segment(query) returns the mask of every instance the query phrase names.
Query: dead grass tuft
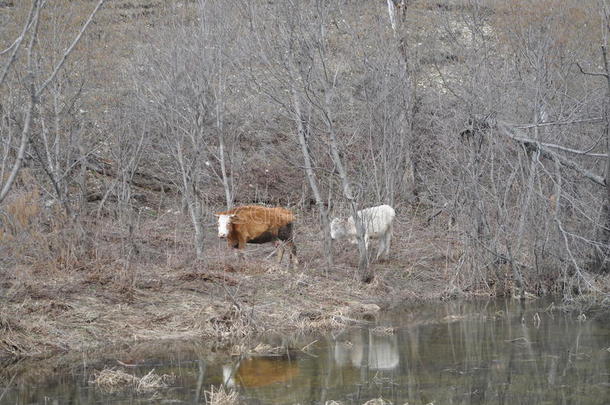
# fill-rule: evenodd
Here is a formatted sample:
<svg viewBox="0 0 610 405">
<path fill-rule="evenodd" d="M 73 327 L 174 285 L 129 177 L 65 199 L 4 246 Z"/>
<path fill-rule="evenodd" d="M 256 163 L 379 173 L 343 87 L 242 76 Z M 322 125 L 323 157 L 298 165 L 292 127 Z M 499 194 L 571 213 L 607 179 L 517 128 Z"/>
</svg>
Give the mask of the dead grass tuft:
<svg viewBox="0 0 610 405">
<path fill-rule="evenodd" d="M 250 314 L 248 313 L 241 307 L 233 304 L 230 309 L 220 316 L 212 317 L 209 321 L 212 333 L 217 339 L 224 340 L 232 340 L 246 337 L 257 331 L 257 327 Z"/>
<path fill-rule="evenodd" d="M 20 233 L 31 231 L 32 226 L 38 218 L 41 211 L 40 202 L 40 191 L 36 188 L 21 193 L 17 193 L 6 203 L 6 215 L 5 220 L 0 223 L 2 232 L 0 235 L 0 240 L 2 240 L 2 236 L 16 236 Z"/>
<path fill-rule="evenodd" d="M 310 316 L 301 317 L 301 314 L 298 314 L 299 319 L 297 322 L 297 326 L 300 331 L 304 333 L 309 333 L 324 330 L 330 330 L 341 329 L 350 325 L 345 321 L 349 318 L 343 317 L 343 309 L 336 309 L 321 314 L 313 318 L 309 317 Z"/>
<path fill-rule="evenodd" d="M 141 378 L 139 380 L 136 387 L 136 392 L 148 392 L 163 388 L 165 388 L 175 380 L 175 376 L 173 374 L 169 375 L 167 374 L 159 375 L 154 373 L 154 369 L 147 374 Z"/>
<path fill-rule="evenodd" d="M 380 397 L 381 398 L 378 398 L 372 399 L 364 403 L 363 405 L 389 405 L 393 404 L 389 401 L 387 401 Z"/>
<path fill-rule="evenodd" d="M 221 385 L 218 389 L 213 386 L 212 385 L 209 391 L 205 391 L 206 404 L 211 405 L 232 405 L 240 403 L 239 394 L 233 389 L 226 391 L 225 387 Z"/>
<path fill-rule="evenodd" d="M 392 327 L 387 327 L 379 326 L 372 329 L 371 328 L 371 332 L 375 335 L 382 336 L 386 335 L 384 336 L 392 335 L 396 333 L 396 329 Z"/>
<path fill-rule="evenodd" d="M 229 353 L 233 356 L 260 355 L 273 355 L 285 352 L 287 348 L 280 346 L 272 346 L 268 344 L 263 343 L 259 343 L 254 347 L 249 347 L 245 344 L 237 344 L 232 346 Z"/>
<path fill-rule="evenodd" d="M 165 374 L 161 375 L 154 373 L 154 369 L 144 376 L 140 377 L 127 373 L 121 370 L 116 370 L 112 368 L 108 368 L 94 372 L 93 379 L 88 382 L 94 385 L 104 392 L 110 393 L 122 391 L 128 389 L 132 389 L 138 393 L 149 393 L 160 389 L 167 388 L 174 380 L 176 376 Z"/>
<path fill-rule="evenodd" d="M 178 280 L 183 281 L 198 281 L 198 280 L 210 282 L 219 282 L 229 286 L 234 286 L 238 284 L 238 282 L 235 278 L 230 276 L 223 272 L 186 272 L 178 276 Z"/>
<path fill-rule="evenodd" d="M 252 349 L 251 353 L 258 354 L 277 354 L 286 350 L 284 347 L 278 346 L 272 346 L 268 344 L 260 343 L 257 346 Z"/>
<path fill-rule="evenodd" d="M 124 390 L 135 385 L 137 378 L 136 376 L 129 374 L 121 370 L 105 369 L 98 372 L 94 372 L 93 379 L 89 381 L 89 383 L 95 385 L 101 390 L 105 392 L 111 393 Z"/>
<path fill-rule="evenodd" d="M 7 356 L 19 358 L 22 357 L 32 356 L 38 353 L 35 349 L 36 345 L 30 336 L 31 334 L 22 326 L 20 321 L 5 313 L 0 313 L 0 358 Z"/>
</svg>

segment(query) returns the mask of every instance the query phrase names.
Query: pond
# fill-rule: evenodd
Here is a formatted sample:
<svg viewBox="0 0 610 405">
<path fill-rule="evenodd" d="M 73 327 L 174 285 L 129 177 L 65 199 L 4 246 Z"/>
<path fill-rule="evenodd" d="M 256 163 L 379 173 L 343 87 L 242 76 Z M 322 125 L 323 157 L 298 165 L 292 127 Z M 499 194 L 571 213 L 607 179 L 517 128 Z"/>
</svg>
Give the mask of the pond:
<svg viewBox="0 0 610 405">
<path fill-rule="evenodd" d="M 225 351 L 212 352 L 198 348 L 210 346 L 200 342 L 165 342 L 156 344 L 148 351 L 129 350 L 129 345 L 100 359 L 87 354 L 69 367 L 57 367 L 58 373 L 47 363 L 13 367 L 14 374 L 2 373 L 2 387 L 13 379 L 9 389 L 0 388 L 3 404 L 72 404 L 205 403 L 205 392 L 223 385 L 237 391 L 244 404 L 321 404 L 337 402 L 344 404 L 362 404 L 375 397 L 397 404 L 610 404 L 610 325 L 608 313 L 579 319 L 577 313 L 566 313 L 553 309 L 552 301 L 495 300 L 497 301 L 435 303 L 408 307 L 382 314 L 362 327 L 324 335 L 269 338 L 267 348 L 276 348 L 274 353 L 240 358 Z M 175 375 L 168 387 L 139 393 L 132 389 L 108 393 L 89 383 L 96 371 L 106 366 L 142 377 L 150 372 Z"/>
</svg>

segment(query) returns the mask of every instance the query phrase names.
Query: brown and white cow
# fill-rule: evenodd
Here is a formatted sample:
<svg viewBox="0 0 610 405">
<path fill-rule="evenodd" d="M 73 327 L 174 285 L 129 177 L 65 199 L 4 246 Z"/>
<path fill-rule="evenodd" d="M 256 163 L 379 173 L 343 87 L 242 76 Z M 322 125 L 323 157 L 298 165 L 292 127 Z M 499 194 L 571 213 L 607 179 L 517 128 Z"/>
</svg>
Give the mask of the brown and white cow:
<svg viewBox="0 0 610 405">
<path fill-rule="evenodd" d="M 229 246 L 240 250 L 245 248 L 246 243 L 252 243 L 257 244 L 280 241 L 277 254 L 278 264 L 282 260 L 285 247 L 289 247 L 290 258 L 295 268 L 298 262 L 293 236 L 293 224 L 296 216 L 289 210 L 279 207 L 271 208 L 253 205 L 248 205 L 235 208 L 224 212 L 215 213 L 218 218 L 218 237 L 226 238 Z"/>
</svg>

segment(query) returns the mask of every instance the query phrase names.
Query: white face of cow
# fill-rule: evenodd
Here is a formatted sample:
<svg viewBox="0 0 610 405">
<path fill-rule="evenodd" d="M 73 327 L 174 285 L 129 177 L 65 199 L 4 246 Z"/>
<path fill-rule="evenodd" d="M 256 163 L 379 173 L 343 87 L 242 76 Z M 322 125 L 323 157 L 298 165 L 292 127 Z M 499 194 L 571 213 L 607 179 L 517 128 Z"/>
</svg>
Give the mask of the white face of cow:
<svg viewBox="0 0 610 405">
<path fill-rule="evenodd" d="M 228 236 L 230 229 L 229 231 L 229 226 L 231 222 L 231 218 L 235 216 L 234 214 L 230 215 L 217 215 L 218 219 L 218 237 L 221 238 L 225 238 Z"/>
</svg>

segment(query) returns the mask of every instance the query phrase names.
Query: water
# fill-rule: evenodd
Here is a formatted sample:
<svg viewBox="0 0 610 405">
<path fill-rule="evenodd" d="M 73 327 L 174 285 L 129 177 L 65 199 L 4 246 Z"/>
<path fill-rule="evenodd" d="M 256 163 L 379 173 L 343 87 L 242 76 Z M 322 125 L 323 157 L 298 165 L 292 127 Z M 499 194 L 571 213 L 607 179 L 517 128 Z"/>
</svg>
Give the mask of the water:
<svg viewBox="0 0 610 405">
<path fill-rule="evenodd" d="M 3 387 L 13 377 L 13 383 L 2 399 L 2 404 L 75 404 L 204 403 L 204 392 L 223 383 L 239 392 L 241 399 L 249 404 L 323 404 L 331 399 L 346 404 L 362 404 L 373 398 L 381 398 L 396 404 L 610 404 L 610 323 L 608 313 L 577 321 L 577 314 L 548 310 L 549 301 L 528 302 L 523 307 L 518 301 L 487 301 L 472 303 L 427 304 L 381 315 L 367 327 L 333 334 L 269 339 L 268 344 L 282 347 L 281 354 L 240 359 L 223 351 L 210 352 L 207 342 L 166 342 L 154 344 L 127 345 L 103 355 L 92 353 L 66 364 L 43 362 L 5 366 L 0 375 Z M 113 394 L 105 393 L 88 383 L 93 372 L 106 366 L 116 367 L 141 377 L 153 369 L 158 373 L 173 373 L 176 378 L 169 388 L 141 394 L 129 390 Z M 138 367 L 119 367 L 118 360 Z"/>
</svg>

